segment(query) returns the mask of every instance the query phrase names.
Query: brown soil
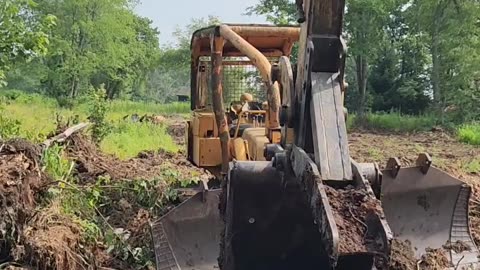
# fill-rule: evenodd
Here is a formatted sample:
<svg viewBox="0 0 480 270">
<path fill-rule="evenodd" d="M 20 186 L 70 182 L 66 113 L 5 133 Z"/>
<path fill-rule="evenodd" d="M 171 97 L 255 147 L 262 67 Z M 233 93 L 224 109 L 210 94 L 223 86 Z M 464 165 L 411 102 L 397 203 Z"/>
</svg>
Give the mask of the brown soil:
<svg viewBox="0 0 480 270">
<path fill-rule="evenodd" d="M 136 157 L 128 160 L 121 160 L 113 156 L 101 152 L 96 145 L 89 140 L 83 134 L 76 134 L 69 138 L 67 148 L 69 157 L 76 161 L 76 174 L 82 182 L 90 182 L 96 179 L 100 176 L 108 176 L 114 180 L 120 180 L 124 179 L 133 180 L 137 179 L 150 180 L 157 177 L 166 170 L 172 170 L 178 172 L 183 179 L 190 177 L 199 177 L 207 181 L 212 177 L 207 171 L 194 166 L 180 153 L 172 154 L 161 150 L 157 151 L 143 152 Z"/>
<path fill-rule="evenodd" d="M 186 124 L 183 122 L 178 122 L 170 124 L 167 128 L 167 131 L 169 135 L 173 138 L 176 143 L 180 145 L 184 145 L 185 143 L 185 132 Z"/>
<path fill-rule="evenodd" d="M 391 253 L 390 260 L 388 266 L 388 270 L 416 270 L 416 261 L 415 255 L 410 242 L 408 241 L 401 241 L 394 239 L 391 246 Z"/>
<path fill-rule="evenodd" d="M 444 269 L 454 266 L 452 265 L 451 265 L 447 257 L 446 251 L 443 249 L 427 249 L 425 254 L 422 256 L 421 261 L 419 265 L 421 270 L 433 270 Z"/>
<path fill-rule="evenodd" d="M 110 248 L 100 241 L 94 245 L 82 243 L 80 226 L 60 211 L 61 207 L 55 201 L 47 206 L 41 206 L 45 191 L 55 182 L 42 172 L 40 162 L 41 149 L 22 139 L 3 143 L 0 140 L 0 238 L 8 241 L 0 241 L 0 263 L 16 261 L 7 269 L 82 269 L 95 266 L 99 269 L 133 269 L 131 266 L 106 251 Z M 208 181 L 213 177 L 208 171 L 195 167 L 180 153 L 167 153 L 163 151 L 142 152 L 137 157 L 127 160 L 121 160 L 102 152 L 84 134 L 74 134 L 65 143 L 67 156 L 76 163 L 72 174 L 79 179 L 79 185 L 85 187 L 92 186 L 100 176 L 108 177 L 114 181 L 124 181 L 155 180 L 156 186 L 151 187 L 163 195 L 168 182 L 183 179 L 196 179 L 202 181 Z M 103 195 L 109 198 L 106 206 L 99 206 L 99 210 L 116 232 L 128 234 L 128 246 L 152 250 L 149 224 L 156 214 L 137 203 L 138 199 L 132 198 L 133 194 L 114 189 L 110 190 L 106 188 Z M 170 209 L 175 204 L 167 204 L 164 211 Z M 179 136 L 182 134 L 173 132 Z"/>
<path fill-rule="evenodd" d="M 59 213 L 59 209 L 55 204 L 38 212 L 34 210 L 40 203 L 40 195 L 51 180 L 43 173 L 39 166 L 40 152 L 39 148 L 24 140 L 12 140 L 5 142 L 0 142 L 0 239 L 3 239 L 0 248 L 0 262 L 7 260 L 13 260 L 20 263 L 26 263 L 38 269 L 81 269 L 84 265 L 84 261 L 79 250 L 79 229 L 73 221 Z"/>
<path fill-rule="evenodd" d="M 443 245 L 443 248 L 447 250 L 452 250 L 456 253 L 460 253 L 464 251 L 468 251 L 470 250 L 470 246 L 463 242 L 459 240 L 454 243 L 452 243 L 449 241 L 448 240 L 447 244 Z"/>
<path fill-rule="evenodd" d="M 353 189 L 354 188 L 339 189 L 335 189 L 329 186 L 325 186 L 327 194 L 340 235 L 339 248 L 339 253 L 350 253 L 372 251 L 378 251 L 376 250 L 372 250 L 371 239 L 367 238 L 368 228 L 366 221 L 367 216 L 374 214 L 379 214 L 381 210 L 379 202 L 375 199 L 367 195 L 365 191 Z"/>
<path fill-rule="evenodd" d="M 438 132 L 434 132 L 400 135 L 365 133 L 354 132 L 349 134 L 350 152 L 351 156 L 358 162 L 378 162 L 381 167 L 384 167 L 390 157 L 398 157 L 404 166 L 414 165 L 419 153 L 426 152 L 432 157 L 434 166 L 439 168 L 461 179 L 470 184 L 475 185 L 480 184 L 480 172 L 467 172 L 466 166 L 476 158 L 480 158 L 480 147 L 468 145 L 459 142 L 453 137 L 445 133 Z"/>
<path fill-rule="evenodd" d="M 84 269 L 88 264 L 81 251 L 80 242 L 80 227 L 67 216 L 60 212 L 60 207 L 54 203 L 46 209 L 42 209 L 32 220 L 23 232 L 21 238 L 23 241 L 23 246 L 17 246 L 14 252 L 16 261 L 26 261 L 40 269 Z"/>
</svg>

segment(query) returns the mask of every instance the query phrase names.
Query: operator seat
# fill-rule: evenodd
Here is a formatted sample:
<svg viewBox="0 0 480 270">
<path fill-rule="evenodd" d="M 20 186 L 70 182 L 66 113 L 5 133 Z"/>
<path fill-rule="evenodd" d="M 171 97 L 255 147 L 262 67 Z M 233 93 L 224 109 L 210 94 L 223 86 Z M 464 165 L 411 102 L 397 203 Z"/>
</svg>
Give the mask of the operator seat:
<svg viewBox="0 0 480 270">
<path fill-rule="evenodd" d="M 252 95 L 248 93 L 243 93 L 240 99 L 240 106 L 236 106 L 232 105 L 230 110 L 232 119 L 234 119 L 234 117 L 237 121 L 241 120 L 237 117 L 242 111 L 253 110 L 262 110 L 262 104 L 257 102 L 253 102 L 253 97 Z M 238 137 L 242 137 L 243 133 L 245 129 L 254 127 L 254 125 L 250 123 L 241 123 L 239 127 Z M 232 138 L 235 136 L 235 132 L 237 127 L 237 123 L 233 122 L 229 127 L 229 133 Z M 260 122 L 263 119 L 259 119 Z"/>
</svg>

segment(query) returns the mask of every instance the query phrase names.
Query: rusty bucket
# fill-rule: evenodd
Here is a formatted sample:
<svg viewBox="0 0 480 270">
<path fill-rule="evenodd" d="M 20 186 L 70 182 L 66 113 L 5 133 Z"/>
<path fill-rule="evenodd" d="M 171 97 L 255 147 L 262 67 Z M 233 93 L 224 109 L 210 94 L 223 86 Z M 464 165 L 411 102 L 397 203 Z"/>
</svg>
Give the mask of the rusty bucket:
<svg viewBox="0 0 480 270">
<path fill-rule="evenodd" d="M 461 241 L 470 248 L 457 253 L 453 250 L 447 250 L 448 258 L 453 266 L 462 268 L 463 267 L 478 267 L 479 261 L 478 257 L 479 252 L 471 236 L 468 217 L 468 204 L 471 192 L 471 188 L 460 180 L 432 166 L 430 157 L 422 153 L 417 161 L 416 166 L 402 169 L 397 159 L 390 159 L 387 169 L 382 171 L 383 175 L 381 193 L 381 200 L 388 223 L 395 237 L 400 240 L 409 240 L 418 259 L 426 252 L 426 248 L 436 249 L 441 248 L 449 242 L 454 243 Z"/>
<path fill-rule="evenodd" d="M 223 224 L 218 211 L 220 190 L 211 190 L 198 193 L 169 212 L 151 225 L 151 229 L 153 238 L 157 270 L 204 270 L 219 269 L 217 259 L 219 254 L 221 235 Z"/>
</svg>

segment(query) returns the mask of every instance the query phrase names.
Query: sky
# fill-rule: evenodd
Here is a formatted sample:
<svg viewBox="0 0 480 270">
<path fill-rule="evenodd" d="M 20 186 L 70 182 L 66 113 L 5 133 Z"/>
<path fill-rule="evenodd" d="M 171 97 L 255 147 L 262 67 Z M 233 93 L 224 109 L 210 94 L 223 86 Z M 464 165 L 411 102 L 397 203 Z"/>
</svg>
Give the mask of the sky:
<svg viewBox="0 0 480 270">
<path fill-rule="evenodd" d="M 140 0 L 140 4 L 134 10 L 141 16 L 150 18 L 153 22 L 154 27 L 157 27 L 160 32 L 160 44 L 164 45 L 175 42 L 172 33 L 177 25 L 181 27 L 189 23 L 191 18 L 206 18 L 210 15 L 219 17 L 222 22 L 231 23 L 265 23 L 265 17 L 241 15 L 245 12 L 247 7 L 255 5 L 259 0 Z"/>
</svg>

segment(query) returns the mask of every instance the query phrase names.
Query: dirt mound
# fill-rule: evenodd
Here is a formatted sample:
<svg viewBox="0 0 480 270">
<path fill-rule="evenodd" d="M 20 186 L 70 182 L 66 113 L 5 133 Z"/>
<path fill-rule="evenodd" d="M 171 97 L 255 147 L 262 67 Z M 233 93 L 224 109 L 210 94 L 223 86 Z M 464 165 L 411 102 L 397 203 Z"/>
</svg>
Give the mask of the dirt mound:
<svg viewBox="0 0 480 270">
<path fill-rule="evenodd" d="M 469 245 L 466 244 L 466 243 L 459 240 L 457 240 L 457 241 L 453 243 L 449 241 L 442 247 L 447 250 L 452 250 L 456 253 L 460 253 L 465 251 L 469 251 L 471 249 Z"/>
<path fill-rule="evenodd" d="M 39 165 L 40 149 L 31 144 L 26 141 L 20 140 L 12 140 L 14 141 L 0 142 L 0 239 L 7 239 L 7 242 L 0 241 L 0 262 L 10 256 L 10 250 L 14 248 L 20 232 L 22 232 L 28 219 L 32 216 L 32 213 L 36 205 L 35 198 L 36 193 L 41 189 L 42 184 L 48 181 L 46 176 L 41 171 Z"/>
<path fill-rule="evenodd" d="M 423 270 L 431 270 L 446 269 L 450 267 L 454 267 L 450 263 L 445 250 L 443 249 L 431 249 L 427 248 L 425 253 L 422 257 L 421 261 L 419 265 L 419 268 Z"/>
<path fill-rule="evenodd" d="M 42 171 L 39 164 L 41 152 L 40 148 L 24 140 L 17 139 L 5 142 L 0 142 L 0 238 L 4 240 L 0 247 L 0 262 L 13 260 L 17 262 L 28 264 L 37 269 L 77 269 L 83 265 L 83 260 L 78 254 L 79 229 L 72 221 L 59 213 L 59 208 L 54 205 L 41 211 L 34 211 L 40 203 L 40 196 L 51 181 Z"/>
<path fill-rule="evenodd" d="M 88 182 L 96 179 L 100 176 L 109 176 L 113 179 L 135 179 L 139 178 L 150 179 L 158 175 L 159 171 L 156 165 L 162 160 L 135 159 L 127 161 L 122 161 L 113 156 L 102 153 L 94 143 L 87 139 L 85 135 L 81 134 L 74 134 L 68 140 L 68 145 L 67 149 L 69 157 L 76 161 L 76 171 L 80 179 L 85 182 Z"/>
<path fill-rule="evenodd" d="M 121 160 L 113 156 L 101 152 L 97 146 L 87 139 L 85 135 L 81 134 L 76 134 L 69 137 L 67 150 L 69 158 L 75 160 L 76 166 L 76 174 L 82 182 L 90 182 L 96 179 L 100 176 L 108 176 L 114 180 L 128 179 L 130 180 L 139 179 L 150 180 L 156 178 L 167 170 L 177 171 L 180 176 L 187 178 L 194 175 L 207 180 L 212 177 L 205 170 L 194 167 L 184 156 L 179 153 L 175 154 L 169 153 L 161 150 L 157 151 L 143 152 L 136 157 L 128 160 Z"/>
<path fill-rule="evenodd" d="M 381 208 L 378 201 L 369 196 L 365 191 L 354 189 L 352 187 L 348 187 L 345 189 L 335 189 L 325 185 L 327 194 L 340 235 L 339 248 L 339 253 L 350 253 L 372 251 L 376 251 L 374 246 L 371 245 L 372 242 L 368 234 L 367 217 L 381 212 Z"/>
<path fill-rule="evenodd" d="M 167 131 L 169 135 L 173 138 L 176 143 L 180 145 L 184 145 L 185 143 L 185 132 L 186 124 L 183 122 L 174 122 L 176 123 L 171 124 L 167 127 Z"/>
<path fill-rule="evenodd" d="M 394 239 L 391 245 L 391 251 L 390 260 L 388 264 L 388 270 L 416 270 L 416 261 L 415 255 L 410 242 L 408 241 L 401 241 Z"/>
<path fill-rule="evenodd" d="M 29 223 L 23 232 L 21 237 L 23 244 L 15 249 L 15 261 L 26 261 L 39 269 L 84 269 L 88 264 L 84 258 L 80 254 L 80 227 L 67 216 L 60 212 L 60 208 L 58 203 L 53 203 L 48 208 L 38 212 Z"/>
</svg>

